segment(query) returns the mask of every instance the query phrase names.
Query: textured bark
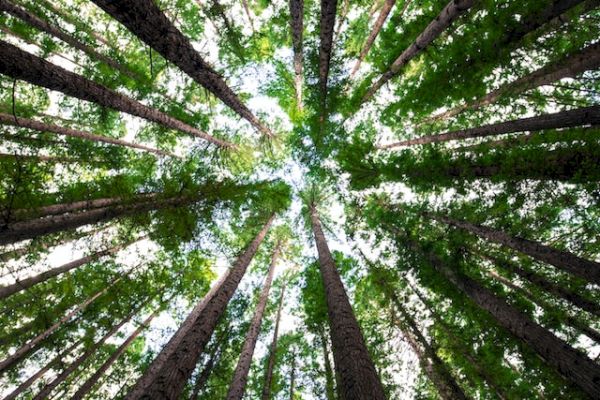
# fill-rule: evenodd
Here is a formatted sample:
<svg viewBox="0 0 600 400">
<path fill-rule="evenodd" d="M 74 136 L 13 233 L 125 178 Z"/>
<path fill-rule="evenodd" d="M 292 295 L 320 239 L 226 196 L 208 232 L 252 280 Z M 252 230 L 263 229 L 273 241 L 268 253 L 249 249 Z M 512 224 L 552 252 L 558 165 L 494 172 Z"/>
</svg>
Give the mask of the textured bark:
<svg viewBox="0 0 600 400">
<path fill-rule="evenodd" d="M 331 364 L 329 356 L 330 352 L 329 350 L 327 338 L 325 334 L 325 330 L 321 328 L 319 341 L 321 344 L 324 362 L 325 376 L 325 384 L 326 400 L 336 400 L 333 370 Z"/>
<path fill-rule="evenodd" d="M 129 314 L 105 333 L 99 340 L 87 348 L 85 350 L 81 355 L 68 365 L 51 381 L 45 385 L 42 389 L 33 399 L 36 400 L 40 400 L 47 399 L 54 389 L 63 382 L 92 356 L 93 356 L 104 343 L 116 333 L 117 333 L 122 326 L 130 321 L 133 317 L 142 307 L 137 307 Z"/>
<path fill-rule="evenodd" d="M 66 127 L 45 123 L 29 119 L 17 117 L 8 114 L 0 113 L 0 124 L 22 127 L 42 132 L 51 132 L 59 135 L 78 138 L 91 141 L 133 148 L 164 156 L 175 157 L 172 153 L 167 152 L 142 145 L 129 142 L 122 140 L 78 130 L 71 129 Z"/>
<path fill-rule="evenodd" d="M 443 262 L 433 254 L 429 253 L 427 258 L 432 266 L 481 308 L 493 316 L 499 324 L 532 348 L 548 365 L 556 369 L 560 374 L 583 390 L 592 398 L 600 398 L 600 366 L 583 354 L 532 320 L 525 314 L 498 297 L 494 293 L 468 277 L 458 273 L 453 269 L 443 264 Z"/>
<path fill-rule="evenodd" d="M 294 81 L 295 85 L 295 91 L 297 103 L 300 110 L 303 108 L 303 93 L 302 95 L 303 87 L 303 24 L 304 2 L 303 0 L 289 0 L 290 19 L 290 23 L 292 39 L 292 45 L 294 54 L 293 61 L 295 77 Z"/>
<path fill-rule="evenodd" d="M 445 120 L 453 117 L 461 113 L 466 110 L 475 110 L 494 103 L 503 96 L 518 94 L 566 78 L 574 78 L 586 71 L 595 70 L 600 68 L 600 42 L 589 46 L 580 51 L 576 52 L 505 85 L 472 102 L 463 104 L 441 113 L 432 116 L 424 120 L 422 124 Z"/>
<path fill-rule="evenodd" d="M 16 242 L 21 240 L 33 238 L 51 233 L 73 229 L 86 225 L 110 220 L 116 218 L 129 216 L 153 210 L 179 206 L 193 202 L 193 199 L 184 196 L 153 201 L 107 207 L 103 207 L 71 214 L 67 214 L 11 223 L 0 227 L 0 244 L 7 244 Z"/>
<path fill-rule="evenodd" d="M 244 251 L 237 259 L 226 277 L 206 302 L 198 316 L 189 325 L 185 326 L 186 330 L 180 335 L 176 334 L 169 351 L 157 363 L 155 368 L 149 368 L 148 372 L 139 380 L 126 397 L 127 400 L 138 399 L 177 399 L 183 390 L 211 336 L 252 259 L 276 216 L 272 215 L 261 230 Z"/>
<path fill-rule="evenodd" d="M 283 302 L 286 287 L 285 284 L 282 287 L 279 300 L 279 304 L 277 312 L 272 342 L 271 342 L 269 350 L 269 355 L 266 373 L 265 374 L 264 382 L 261 399 L 263 400 L 270 400 L 271 396 L 271 390 L 273 375 L 276 359 L 277 348 L 279 329 L 280 319 L 284 301 Z"/>
<path fill-rule="evenodd" d="M 4 299 L 14 294 L 28 289 L 37 284 L 42 283 L 52 278 L 62 274 L 98 259 L 106 256 L 115 254 L 124 248 L 142 239 L 142 238 L 130 242 L 118 245 L 108 249 L 100 251 L 78 259 L 49 270 L 43 272 L 37 275 L 23 279 L 19 279 L 14 283 L 10 285 L 0 287 L 0 299 Z"/>
<path fill-rule="evenodd" d="M 228 86 L 219 74 L 207 63 L 202 58 L 194 49 L 190 41 L 168 19 L 153 0 L 123 0 L 119 1 L 107 0 L 93 0 L 97 5 L 125 26 L 145 43 L 159 53 L 166 59 L 176 65 L 199 84 L 207 89 L 242 117 L 248 120 L 251 124 L 268 137 L 273 137 L 271 131 L 259 121 Z"/>
<path fill-rule="evenodd" d="M 318 251 L 321 274 L 324 283 L 335 366 L 341 379 L 341 390 L 344 400 L 357 400 L 361 399 L 380 400 L 385 399 L 385 395 L 375 368 L 368 351 L 342 282 L 327 244 L 315 205 L 311 203 L 310 210 L 310 215 L 316 246 Z"/>
<path fill-rule="evenodd" d="M 213 348 L 211 352 L 208 360 L 204 366 L 201 372 L 196 379 L 192 393 L 190 396 L 189 400 L 197 400 L 201 391 L 203 390 L 207 383 L 214 366 L 218 361 L 220 357 L 221 353 L 221 348 L 222 344 L 218 342 Z"/>
<path fill-rule="evenodd" d="M 438 37 L 443 32 L 450 27 L 454 20 L 456 19 L 474 5 L 475 0 L 451 0 L 444 8 L 441 12 L 425 29 L 415 40 L 392 64 L 389 68 L 367 91 L 362 100 L 363 103 L 371 99 L 380 88 L 391 79 L 396 76 L 404 66 L 418 55 Z"/>
<path fill-rule="evenodd" d="M 441 134 L 425 136 L 418 138 L 401 141 L 380 146 L 378 148 L 383 149 L 443 142 L 447 141 L 485 137 L 518 132 L 531 131 L 538 131 L 546 129 L 555 129 L 600 124 L 600 106 L 591 106 L 582 108 L 537 116 L 492 124 L 479 127 L 461 130 L 453 131 Z"/>
<path fill-rule="evenodd" d="M 337 0 L 321 0 L 320 34 L 319 61 L 319 85 L 323 99 L 323 103 L 325 103 L 330 65 L 331 54 L 337 4 Z"/>
<path fill-rule="evenodd" d="M 480 225 L 473 224 L 466 221 L 454 219 L 443 215 L 428 213 L 422 213 L 426 217 L 431 218 L 439 222 L 460 228 L 478 236 L 483 239 L 505 246 L 509 248 L 527 255 L 535 259 L 552 265 L 564 271 L 577 276 L 589 282 L 600 284 L 600 263 L 584 259 L 566 251 L 555 249 L 538 242 L 532 241 L 518 237 L 511 236 L 501 231 Z"/>
<path fill-rule="evenodd" d="M 22 346 L 5 359 L 0 362 L 0 373 L 4 372 L 18 363 L 33 351 L 57 330 L 70 320 L 74 316 L 84 309 L 90 304 L 109 290 L 120 281 L 124 278 L 122 276 L 115 279 L 111 282 L 103 289 L 94 294 L 65 315 L 62 318 L 47 329 Z"/>
<path fill-rule="evenodd" d="M 144 105 L 133 99 L 92 81 L 80 75 L 70 72 L 43 59 L 26 52 L 4 41 L 0 41 L 0 72 L 15 79 L 19 79 L 84 100 L 93 102 L 99 105 L 136 116 L 162 125 L 168 128 L 180 131 L 204 139 L 222 148 L 235 148 L 233 144 L 216 138 L 160 111 Z"/>
<path fill-rule="evenodd" d="M 71 398 L 71 400 L 76 400 L 83 399 L 97 383 L 102 376 L 127 349 L 136 338 L 148 327 L 151 322 L 160 312 L 163 308 L 159 308 L 145 319 L 142 323 L 109 357 L 79 388 L 75 394 Z"/>
</svg>

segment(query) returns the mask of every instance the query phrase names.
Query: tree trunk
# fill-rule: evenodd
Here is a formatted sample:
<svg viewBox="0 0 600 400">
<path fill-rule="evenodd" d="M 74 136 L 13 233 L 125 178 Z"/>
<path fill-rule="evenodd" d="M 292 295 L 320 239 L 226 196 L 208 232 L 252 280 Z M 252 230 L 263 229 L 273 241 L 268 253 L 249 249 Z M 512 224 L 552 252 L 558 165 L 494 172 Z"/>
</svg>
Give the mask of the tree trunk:
<svg viewBox="0 0 600 400">
<path fill-rule="evenodd" d="M 127 349 L 131 344 L 149 325 L 154 318 L 159 314 L 163 307 L 160 307 L 145 319 L 142 323 L 110 356 L 98 369 L 95 373 L 91 376 L 81 385 L 77 391 L 71 398 L 71 400 L 76 400 L 83 399 L 97 383 L 102 376 Z"/>
<path fill-rule="evenodd" d="M 270 267 L 261 292 L 250 326 L 246 335 L 240 356 L 236 367 L 233 376 L 226 399 L 229 400 L 240 400 L 243 398 L 254 351 L 260 330 L 264 313 L 268 300 L 268 298 L 277 262 L 280 255 L 281 243 L 277 243 L 272 255 Z"/>
<path fill-rule="evenodd" d="M 148 202 L 106 207 L 71 214 L 67 214 L 11 223 L 0 227 L 0 244 L 8 244 L 17 242 L 21 240 L 34 238 L 51 233 L 73 229 L 86 225 L 110 220 L 116 218 L 129 216 L 149 211 L 161 209 L 169 207 L 175 207 L 194 202 L 190 198 L 182 196 Z"/>
<path fill-rule="evenodd" d="M 198 400 L 200 392 L 203 390 L 207 383 L 214 366 L 217 362 L 220 357 L 221 353 L 221 343 L 217 343 L 214 347 L 211 352 L 208 360 L 206 364 L 197 378 L 191 395 L 190 396 L 189 400 Z"/>
<path fill-rule="evenodd" d="M 23 80 L 35 85 L 42 86 L 84 100 L 93 102 L 101 106 L 130 114 L 162 125 L 168 128 L 181 131 L 196 137 L 202 138 L 219 147 L 228 148 L 236 148 L 233 144 L 216 138 L 160 111 L 144 105 L 133 99 L 92 81 L 80 75 L 70 72 L 43 59 L 26 52 L 4 41 L 0 41 L 0 73 L 4 74 L 13 78 Z"/>
<path fill-rule="evenodd" d="M 572 110 L 503 122 L 468 129 L 453 131 L 441 134 L 425 136 L 418 138 L 401 141 L 380 146 L 377 147 L 380 149 L 387 149 L 406 146 L 420 145 L 434 143 L 456 140 L 486 137 L 491 136 L 518 132 L 565 128 L 589 125 L 596 125 L 600 124 L 600 106 L 592 106 Z"/>
<path fill-rule="evenodd" d="M 580 51 L 574 53 L 503 86 L 470 103 L 466 103 L 439 114 L 434 115 L 424 120 L 421 124 L 426 124 L 438 121 L 442 121 L 455 116 L 466 110 L 476 110 L 480 108 L 494 103 L 503 96 L 518 94 L 566 78 L 574 78 L 584 72 L 591 70 L 595 70 L 600 68 L 600 42 L 589 46 Z"/>
<path fill-rule="evenodd" d="M 10 285 L 0 287 L 0 299 L 4 299 L 14 294 L 28 289 L 37 284 L 42 283 L 52 278 L 72 270 L 93 261 L 108 255 L 113 255 L 136 242 L 146 238 L 142 237 L 138 239 L 118 245 L 108 249 L 100 251 L 62 265 L 58 267 L 45 271 L 37 275 L 23 279 L 19 279 L 14 283 Z"/>
<path fill-rule="evenodd" d="M 579 387 L 592 398 L 600 398 L 600 366 L 586 356 L 533 321 L 526 315 L 519 310 L 511 306 L 498 297 L 494 293 L 468 277 L 458 273 L 444 264 L 439 258 L 430 252 L 427 257 L 430 264 L 476 304 L 494 317 L 499 324 L 532 348 L 549 365 L 554 368 L 564 377 Z M 413 242 L 411 247 L 418 247 Z"/>
<path fill-rule="evenodd" d="M 294 54 L 293 58 L 293 62 L 295 77 L 295 91 L 298 108 L 301 111 L 303 107 L 302 93 L 303 87 L 303 26 L 304 1 L 302 0 L 289 0 L 290 20 L 292 39 L 292 45 Z"/>
<path fill-rule="evenodd" d="M 327 400 L 336 400 L 334 378 L 333 371 L 330 360 L 329 355 L 330 353 L 327 340 L 323 327 L 320 332 L 320 343 L 321 343 L 324 361 L 325 377 L 326 382 L 325 387 Z"/>
<path fill-rule="evenodd" d="M 254 23 L 248 4 L 248 0 L 242 0 L 243 7 L 248 18 L 251 28 L 252 32 L 254 33 L 255 29 L 254 27 Z"/>
<path fill-rule="evenodd" d="M 357 400 L 361 399 L 380 400 L 385 399 L 385 395 L 375 368 L 368 351 L 342 282 L 327 244 L 315 204 L 310 204 L 310 215 L 316 246 L 318 251 L 320 268 L 325 290 L 335 365 L 341 378 L 341 392 L 345 400 Z"/>
<path fill-rule="evenodd" d="M 99 291 L 87 299 L 65 315 L 58 321 L 43 332 L 19 348 L 10 356 L 0 362 L 0 373 L 4 372 L 19 362 L 35 349 L 52 334 L 66 323 L 75 315 L 80 311 L 84 309 L 95 300 L 107 292 L 134 269 L 131 269 L 122 276 L 112 280 L 105 288 Z"/>
<path fill-rule="evenodd" d="M 168 19 L 153 0 L 122 0 L 117 2 L 110 0 L 93 0 L 97 5 L 125 26 L 145 43 L 159 53 L 167 60 L 176 65 L 199 84 L 207 89 L 242 117 L 249 121 L 253 126 L 268 137 L 274 136 L 269 129 L 260 122 L 227 85 L 220 75 L 207 63 L 202 58 L 194 49 L 189 39 L 178 30 Z"/>
<path fill-rule="evenodd" d="M 425 29 L 405 51 L 394 61 L 390 67 L 367 91 L 363 98 L 361 103 L 369 101 L 380 88 L 391 79 L 396 76 L 400 71 L 409 61 L 413 59 L 432 43 L 440 34 L 450 27 L 454 20 L 467 11 L 475 2 L 475 0 L 451 0 L 444 8 L 441 12 Z"/>
<path fill-rule="evenodd" d="M 206 300 L 200 308 L 198 317 L 186 321 L 180 330 L 169 343 L 157 358 L 156 365 L 150 367 L 146 373 L 138 381 L 126 397 L 127 400 L 138 399 L 177 399 L 196 366 L 199 358 L 226 308 L 228 303 L 231 298 L 271 225 L 276 216 L 272 215 L 261 230 L 236 261 L 225 278 L 214 291 Z"/>
<path fill-rule="evenodd" d="M 110 330 L 105 333 L 103 337 L 86 349 L 79 357 L 69 364 L 50 382 L 45 385 L 39 393 L 37 393 L 33 400 L 40 400 L 47 399 L 54 389 L 63 382 L 84 363 L 85 363 L 90 356 L 94 355 L 103 344 L 116 333 L 117 333 L 122 326 L 130 321 L 133 317 L 144 306 L 142 305 L 138 306 L 129 314 L 117 324 L 113 326 Z"/>
<path fill-rule="evenodd" d="M 320 34 L 319 61 L 319 86 L 324 105 L 327 92 L 327 88 L 332 46 L 333 35 L 334 31 L 337 5 L 337 0 L 321 0 Z"/>
<path fill-rule="evenodd" d="M 455 219 L 442 215 L 425 212 L 421 214 L 427 218 L 431 218 L 439 222 L 465 230 L 481 238 L 507 247 L 514 250 L 525 254 L 535 259 L 552 265 L 564 271 L 572 274 L 592 283 L 600 284 L 600 263 L 581 258 L 569 252 L 552 248 L 543 244 L 518 237 L 514 237 L 495 229 Z"/>
<path fill-rule="evenodd" d="M 89 132 L 81 131 L 59 126 L 36 121 L 29 119 L 17 117 L 8 114 L 0 113 L 0 123 L 13 126 L 26 128 L 42 132 L 51 132 L 60 135 L 78 138 L 95 142 L 105 143 L 142 150 L 162 156 L 175 157 L 174 154 L 142 145 L 129 142 L 123 140 L 95 134 Z"/>
<path fill-rule="evenodd" d="M 281 312 L 283 307 L 283 301 L 286 287 L 285 284 L 282 287 L 279 300 L 279 304 L 277 312 L 273 336 L 269 351 L 269 356 L 267 368 L 265 375 L 264 383 L 262 393 L 262 400 L 270 400 L 271 396 L 271 390 L 273 375 L 276 359 L 278 337 L 280 320 L 281 316 Z"/>
<path fill-rule="evenodd" d="M 296 357 L 294 353 L 292 356 L 292 361 L 290 377 L 290 390 L 289 392 L 290 396 L 290 400 L 294 400 L 295 384 L 296 361 Z"/>
</svg>

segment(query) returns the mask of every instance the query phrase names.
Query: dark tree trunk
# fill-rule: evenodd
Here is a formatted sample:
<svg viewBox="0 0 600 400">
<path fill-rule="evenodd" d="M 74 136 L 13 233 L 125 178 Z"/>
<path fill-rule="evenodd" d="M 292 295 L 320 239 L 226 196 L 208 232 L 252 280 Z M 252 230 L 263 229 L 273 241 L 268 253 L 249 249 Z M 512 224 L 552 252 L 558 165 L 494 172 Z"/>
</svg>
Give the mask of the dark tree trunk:
<svg viewBox="0 0 600 400">
<path fill-rule="evenodd" d="M 315 205 L 311 203 L 310 214 L 315 241 L 319 256 L 319 262 L 325 289 L 335 366 L 339 373 L 341 380 L 341 390 L 344 400 L 357 400 L 361 399 L 380 400 L 385 399 L 384 391 L 368 351 L 342 282 L 327 244 Z"/>
<path fill-rule="evenodd" d="M 138 399 L 177 399 L 196 366 L 200 357 L 214 330 L 242 278 L 271 225 L 276 215 L 272 215 L 261 230 L 235 262 L 226 277 L 206 300 L 200 310 L 198 317 L 184 323 L 182 334 L 176 333 L 174 338 L 167 344 L 168 351 L 157 357 L 156 365 L 151 367 L 139 380 L 126 397 L 127 400 Z"/>
<path fill-rule="evenodd" d="M 22 127 L 42 132 L 51 132 L 59 135 L 78 138 L 95 142 L 105 143 L 142 150 L 162 156 L 176 157 L 174 155 L 168 152 L 129 142 L 123 140 L 95 134 L 88 132 L 82 131 L 36 121 L 34 120 L 12 116 L 8 114 L 0 113 L 0 123 L 13 126 Z"/>
<path fill-rule="evenodd" d="M 282 287 L 279 299 L 279 304 L 277 312 L 274 330 L 273 337 L 269 350 L 269 355 L 262 393 L 262 400 L 270 400 L 271 396 L 271 390 L 273 375 L 276 359 L 278 337 L 280 320 L 284 301 L 284 296 L 286 287 L 285 284 Z"/>
<path fill-rule="evenodd" d="M 296 357 L 294 353 L 292 356 L 292 362 L 290 376 L 290 390 L 289 392 L 290 396 L 290 400 L 294 400 L 295 387 L 295 383 L 296 363 Z"/>
<path fill-rule="evenodd" d="M 328 80 L 332 48 L 332 44 L 335 22 L 337 4 L 337 0 L 321 0 L 320 34 L 319 61 L 319 86 L 324 104 L 327 92 Z"/>
<path fill-rule="evenodd" d="M 467 231 L 478 236 L 483 239 L 505 246 L 514 250 L 525 254 L 535 259 L 552 265 L 564 271 L 577 276 L 589 282 L 600 284 L 600 264 L 596 262 L 584 259 L 566 251 L 555 249 L 537 242 L 517 237 L 511 236 L 501 231 L 480 225 L 473 224 L 466 221 L 454 219 L 446 216 L 430 213 L 422 213 L 426 217 L 431 218 L 439 222 L 459 228 Z"/>
<path fill-rule="evenodd" d="M 259 121 L 228 86 L 219 74 L 207 63 L 202 58 L 194 49 L 189 39 L 180 32 L 168 19 L 153 0 L 122 0 L 117 2 L 110 0 L 93 0 L 97 5 L 125 26 L 145 43 L 159 53 L 166 59 L 176 65 L 199 84 L 204 87 L 268 137 L 273 137 L 271 131 Z"/>
<path fill-rule="evenodd" d="M 190 396 L 189 400 L 198 400 L 200 392 L 203 390 L 207 383 L 214 366 L 218 361 L 220 357 L 221 353 L 221 343 L 217 343 L 212 349 L 208 360 L 204 366 L 201 372 L 196 379 L 192 393 Z"/>
<path fill-rule="evenodd" d="M 293 61 L 295 77 L 295 90 L 297 103 L 300 110 L 303 108 L 302 92 L 303 88 L 303 26 L 304 1 L 302 0 L 289 0 L 290 19 L 293 53 L 294 51 Z"/>
<path fill-rule="evenodd" d="M 479 127 L 461 130 L 453 131 L 441 134 L 424 136 L 419 138 L 411 139 L 383 145 L 378 147 L 380 149 L 387 149 L 406 146 L 420 145 L 465 139 L 478 138 L 511 133 L 529 131 L 538 131 L 546 129 L 552 129 L 565 128 L 589 125 L 596 125 L 600 124 L 600 106 L 592 106 L 588 107 L 537 116 L 492 124 Z"/>
<path fill-rule="evenodd" d="M 455 116 L 466 110 L 475 110 L 488 105 L 492 104 L 502 97 L 508 95 L 514 95 L 566 78 L 574 78 L 586 71 L 600 69 L 600 42 L 589 46 L 580 51 L 570 54 L 564 58 L 546 66 L 501 87 L 470 103 L 466 103 L 425 119 L 422 123 L 430 123 L 438 121 L 442 121 Z"/>
<path fill-rule="evenodd" d="M 233 144 L 216 138 L 160 111 L 144 105 L 133 99 L 92 81 L 80 75 L 70 72 L 43 59 L 26 52 L 4 41 L 0 41 L 0 72 L 15 79 L 19 79 L 84 100 L 93 102 L 101 106 L 130 114 L 162 125 L 168 128 L 180 131 L 204 139 L 222 148 L 236 148 Z"/>
<path fill-rule="evenodd" d="M 380 88 L 391 79 L 396 76 L 405 65 L 419 54 L 426 48 L 443 32 L 450 27 L 454 20 L 467 11 L 475 2 L 475 0 L 451 0 L 444 8 L 441 12 L 425 29 L 405 51 L 394 61 L 390 67 L 367 91 L 361 102 L 369 101 Z"/>
</svg>

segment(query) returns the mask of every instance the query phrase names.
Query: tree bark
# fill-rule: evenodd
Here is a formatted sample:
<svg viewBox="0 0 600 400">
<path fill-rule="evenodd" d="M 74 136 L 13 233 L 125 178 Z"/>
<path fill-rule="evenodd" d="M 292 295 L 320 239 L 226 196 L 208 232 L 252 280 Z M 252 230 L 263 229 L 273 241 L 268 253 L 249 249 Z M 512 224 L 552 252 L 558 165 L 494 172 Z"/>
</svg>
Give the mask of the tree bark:
<svg viewBox="0 0 600 400">
<path fill-rule="evenodd" d="M 143 237 L 127 243 L 124 243 L 105 250 L 100 251 L 78 259 L 49 270 L 43 272 L 37 275 L 23 279 L 19 279 L 14 283 L 10 285 L 0 287 L 0 299 L 4 299 L 14 294 L 28 289 L 37 284 L 42 283 L 52 278 L 72 270 L 93 261 L 106 256 L 115 254 L 136 242 L 145 238 Z"/>
<path fill-rule="evenodd" d="M 192 393 L 190 396 L 189 400 L 198 400 L 200 392 L 203 390 L 207 383 L 214 366 L 217 362 L 220 357 L 221 351 L 221 343 L 217 343 L 213 348 L 211 352 L 208 360 L 204 366 L 201 372 L 196 379 Z"/>
<path fill-rule="evenodd" d="M 319 333 L 320 333 L 320 341 L 322 349 L 324 361 L 325 377 L 326 385 L 325 383 L 326 399 L 329 400 L 336 400 L 334 378 L 333 371 L 330 360 L 329 355 L 330 353 L 328 345 L 327 339 L 324 328 L 322 328 Z"/>
<path fill-rule="evenodd" d="M 476 304 L 494 317 L 499 324 L 532 348 L 547 364 L 554 368 L 564 377 L 579 387 L 592 398 L 600 398 L 600 366 L 583 354 L 544 328 L 533 321 L 526 315 L 519 310 L 508 304 L 486 288 L 482 286 L 477 282 L 447 266 L 436 256 L 429 252 L 426 256 L 430 264 Z M 418 247 L 413 242 L 411 247 Z"/>
<path fill-rule="evenodd" d="M 289 0 L 290 20 L 290 24 L 292 37 L 293 57 L 293 62 L 295 77 L 294 81 L 296 98 L 299 111 L 303 109 L 303 28 L 304 0 Z"/>
<path fill-rule="evenodd" d="M 84 100 L 93 102 L 101 106 L 130 114 L 162 125 L 168 128 L 180 131 L 205 140 L 219 147 L 226 148 L 236 148 L 233 144 L 216 138 L 160 111 L 144 105 L 133 99 L 92 81 L 80 75 L 70 72 L 43 59 L 26 52 L 4 41 L 0 41 L 0 72 L 15 79 L 20 79 L 35 85 L 42 86 Z"/>
<path fill-rule="evenodd" d="M 273 133 L 264 125 L 260 122 L 227 85 L 220 75 L 195 51 L 191 43 L 168 19 L 153 0 L 123 0 L 119 1 L 105 0 L 93 0 L 97 5 L 125 26 L 145 43 L 159 53 L 166 59 L 176 65 L 199 84 L 207 89 L 266 136 L 273 137 Z"/>
<path fill-rule="evenodd" d="M 281 312 L 283 307 L 283 301 L 286 287 L 285 284 L 282 287 L 279 300 L 279 304 L 277 312 L 273 336 L 269 351 L 269 357 L 264 382 L 262 393 L 262 400 L 270 400 L 271 396 L 271 390 L 273 375 L 276 359 L 278 337 L 280 320 L 281 316 Z"/>
<path fill-rule="evenodd" d="M 26 128 L 42 132 L 51 132 L 59 135 L 78 138 L 91 141 L 127 147 L 142 150 L 162 156 L 175 157 L 174 154 L 145 146 L 140 144 L 133 143 L 122 140 L 73 129 L 56 125 L 48 124 L 29 119 L 17 117 L 8 114 L 0 113 L 0 123 L 13 126 Z"/>
<path fill-rule="evenodd" d="M 271 225 L 276 216 L 272 215 L 257 235 L 238 258 L 225 278 L 209 297 L 201 308 L 198 317 L 194 319 L 188 324 L 188 319 L 184 324 L 182 334 L 177 333 L 167 346 L 169 350 L 164 354 L 158 356 L 154 369 L 151 365 L 147 372 L 141 377 L 126 397 L 127 400 L 138 399 L 177 399 L 196 366 L 199 358 L 211 336 L 226 307 Z"/>
<path fill-rule="evenodd" d="M 422 121 L 420 125 L 441 121 L 451 118 L 461 113 L 466 110 L 476 110 L 494 103 L 503 96 L 517 94 L 566 78 L 574 78 L 584 72 L 591 70 L 595 70 L 600 68 L 600 43 L 596 43 L 588 46 L 582 50 L 569 55 L 559 60 L 505 85 L 472 102 L 463 104 L 441 113 L 432 116 Z"/>
<path fill-rule="evenodd" d="M 480 225 L 473 224 L 466 221 L 455 219 L 442 215 L 425 212 L 422 215 L 442 223 L 456 227 L 467 231 L 483 239 L 496 243 L 527 255 L 535 259 L 552 265 L 564 271 L 572 274 L 592 283 L 600 284 L 600 263 L 581 258 L 569 252 L 556 249 L 542 244 L 538 242 L 532 241 L 518 237 L 514 237 L 498 230 Z"/>
<path fill-rule="evenodd" d="M 471 8 L 476 0 L 451 0 L 444 8 L 441 12 L 425 29 L 405 51 L 395 60 L 387 71 L 368 89 L 361 102 L 362 103 L 369 101 L 380 88 L 391 79 L 396 76 L 400 71 L 409 61 L 413 59 L 432 43 L 440 34 L 450 27 L 454 20 Z"/>
<path fill-rule="evenodd" d="M 596 125 L 600 124 L 600 106 L 592 106 L 582 108 L 509 121 L 492 124 L 479 127 L 448 132 L 443 134 L 431 135 L 421 137 L 378 146 L 379 149 L 387 149 L 407 146 L 420 145 L 456 140 L 486 137 L 491 136 L 518 132 L 575 127 L 589 125 Z"/>
<path fill-rule="evenodd" d="M 262 320 L 267 303 L 270 290 L 276 266 L 280 255 L 281 247 L 281 243 L 277 243 L 271 257 L 271 264 L 261 292 L 259 298 L 250 326 L 246 335 L 240 356 L 233 375 L 226 399 L 229 400 L 241 400 L 245 393 L 245 389 L 254 351 L 262 323 Z"/>
<path fill-rule="evenodd" d="M 334 31 L 337 5 L 337 0 L 321 0 L 320 34 L 319 61 L 319 86 L 324 105 L 327 92 L 328 78 L 329 74 L 333 35 Z"/>
<path fill-rule="evenodd" d="M 129 216 L 149 211 L 161 209 L 169 207 L 176 207 L 193 202 L 193 199 L 182 196 L 148 202 L 125 205 L 121 205 L 99 208 L 72 214 L 67 214 L 11 223 L 5 225 L 0 227 L 0 244 L 7 244 L 17 242 L 21 240 L 34 238 L 51 233 L 73 229 L 86 225 L 110 220 L 116 218 Z"/>
<path fill-rule="evenodd" d="M 384 391 L 368 351 L 339 274 L 325 238 L 315 204 L 310 204 L 310 215 L 316 246 L 318 251 L 320 268 L 325 290 L 335 366 L 339 373 L 341 380 L 341 390 L 344 400 L 357 400 L 361 399 L 380 400 L 385 399 Z"/>
</svg>

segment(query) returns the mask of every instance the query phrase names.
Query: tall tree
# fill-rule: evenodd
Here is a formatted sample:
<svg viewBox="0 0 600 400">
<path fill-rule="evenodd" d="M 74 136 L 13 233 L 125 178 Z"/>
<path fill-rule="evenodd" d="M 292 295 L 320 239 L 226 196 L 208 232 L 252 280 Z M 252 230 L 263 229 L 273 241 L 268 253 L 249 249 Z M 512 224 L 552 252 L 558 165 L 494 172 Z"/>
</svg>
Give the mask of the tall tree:
<svg viewBox="0 0 600 400">
<path fill-rule="evenodd" d="M 304 28 L 303 24 L 304 4 L 304 0 L 289 0 L 290 19 L 290 23 L 292 39 L 292 46 L 294 53 L 293 60 L 293 64 L 295 76 L 294 80 L 297 106 L 300 111 L 303 107 L 303 99 L 302 95 L 303 87 L 303 32 Z"/>
<path fill-rule="evenodd" d="M 277 353 L 277 345 L 282 308 L 283 308 L 286 283 L 284 283 L 281 289 L 278 305 L 273 336 L 269 349 L 269 354 L 262 392 L 261 396 L 262 400 L 270 400 L 271 396 L 271 391 L 273 376 Z"/>
<path fill-rule="evenodd" d="M 319 88 L 322 99 L 322 104 L 326 106 L 326 98 L 328 86 L 328 81 L 332 48 L 333 35 L 334 31 L 337 6 L 337 0 L 321 0 L 320 34 L 319 55 Z"/>
</svg>

